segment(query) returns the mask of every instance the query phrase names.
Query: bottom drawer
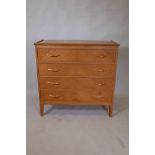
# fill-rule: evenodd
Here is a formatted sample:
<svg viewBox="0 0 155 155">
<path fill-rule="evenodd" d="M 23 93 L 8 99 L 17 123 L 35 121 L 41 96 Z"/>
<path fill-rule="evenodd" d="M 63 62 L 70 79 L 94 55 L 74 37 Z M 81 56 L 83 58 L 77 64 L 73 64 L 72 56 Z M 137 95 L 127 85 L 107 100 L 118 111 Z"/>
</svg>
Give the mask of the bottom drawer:
<svg viewBox="0 0 155 155">
<path fill-rule="evenodd" d="M 75 91 L 65 90 L 41 90 L 40 96 L 41 94 L 41 100 L 43 100 L 45 102 L 51 102 L 51 104 L 57 104 L 55 103 L 64 104 L 75 104 L 77 105 L 82 104 L 103 105 L 105 103 L 111 103 L 112 101 L 112 92 L 96 91 L 95 90 L 93 91 L 87 90 L 89 91 L 79 91 L 73 90 Z"/>
</svg>

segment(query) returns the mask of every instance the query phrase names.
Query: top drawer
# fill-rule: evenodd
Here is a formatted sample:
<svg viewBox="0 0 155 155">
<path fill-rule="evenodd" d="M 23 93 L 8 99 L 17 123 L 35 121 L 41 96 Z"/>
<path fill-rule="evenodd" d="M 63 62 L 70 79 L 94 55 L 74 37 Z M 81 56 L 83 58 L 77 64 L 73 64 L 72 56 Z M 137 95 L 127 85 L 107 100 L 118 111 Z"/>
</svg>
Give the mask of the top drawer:
<svg viewBox="0 0 155 155">
<path fill-rule="evenodd" d="M 111 64 L 115 63 L 115 51 L 117 51 L 113 48 L 97 49 L 65 49 L 47 48 L 38 48 L 38 62 L 41 63 L 56 63 L 73 62 L 94 63 L 100 63 Z"/>
</svg>

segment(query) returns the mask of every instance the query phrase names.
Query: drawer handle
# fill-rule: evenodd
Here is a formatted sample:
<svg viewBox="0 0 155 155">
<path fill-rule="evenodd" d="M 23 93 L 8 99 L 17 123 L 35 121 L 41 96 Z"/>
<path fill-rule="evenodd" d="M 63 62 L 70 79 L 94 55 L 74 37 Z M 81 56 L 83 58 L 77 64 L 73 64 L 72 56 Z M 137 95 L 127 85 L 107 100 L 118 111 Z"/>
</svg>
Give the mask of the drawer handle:
<svg viewBox="0 0 155 155">
<path fill-rule="evenodd" d="M 60 96 L 59 95 L 55 95 L 49 94 L 49 97 L 55 98 L 59 98 Z"/>
<path fill-rule="evenodd" d="M 57 69 L 48 68 L 48 71 L 57 72 L 61 70 Z"/>
<path fill-rule="evenodd" d="M 59 83 L 55 82 L 51 82 L 49 81 L 46 83 L 54 85 L 59 85 Z"/>
<path fill-rule="evenodd" d="M 100 55 L 97 57 L 102 58 L 106 58 L 106 55 Z"/>
<path fill-rule="evenodd" d="M 105 85 L 105 83 L 98 83 L 97 85 L 101 86 Z"/>
<path fill-rule="evenodd" d="M 61 55 L 50 55 L 50 57 L 59 57 Z"/>
<path fill-rule="evenodd" d="M 99 99 L 99 98 L 103 98 L 103 96 L 99 95 L 98 96 L 94 96 Z"/>
<path fill-rule="evenodd" d="M 106 70 L 102 69 L 98 69 L 99 72 L 104 72 Z"/>
</svg>

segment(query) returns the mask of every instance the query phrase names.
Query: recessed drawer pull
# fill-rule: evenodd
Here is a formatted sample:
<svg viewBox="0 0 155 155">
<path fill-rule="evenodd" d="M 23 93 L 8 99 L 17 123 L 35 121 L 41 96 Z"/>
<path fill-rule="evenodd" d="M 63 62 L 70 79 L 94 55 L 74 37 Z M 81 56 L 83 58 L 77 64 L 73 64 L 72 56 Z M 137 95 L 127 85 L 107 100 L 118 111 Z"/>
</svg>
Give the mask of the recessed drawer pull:
<svg viewBox="0 0 155 155">
<path fill-rule="evenodd" d="M 48 68 L 48 71 L 57 72 L 61 70 L 57 69 Z"/>
<path fill-rule="evenodd" d="M 98 69 L 99 72 L 104 72 L 106 70 L 102 69 Z"/>
<path fill-rule="evenodd" d="M 106 55 L 100 55 L 96 57 L 102 58 L 106 58 Z"/>
<path fill-rule="evenodd" d="M 94 96 L 99 99 L 99 98 L 103 98 L 103 96 L 99 95 L 98 96 Z"/>
<path fill-rule="evenodd" d="M 49 94 L 49 97 L 55 98 L 59 98 L 60 96 L 59 95 L 55 95 Z"/>
<path fill-rule="evenodd" d="M 105 83 L 98 83 L 97 85 L 101 86 L 105 85 Z"/>
<path fill-rule="evenodd" d="M 50 55 L 50 57 L 59 57 L 61 55 Z"/>
<path fill-rule="evenodd" d="M 59 85 L 59 83 L 55 82 L 51 82 L 49 81 L 46 83 L 54 85 Z"/>
</svg>

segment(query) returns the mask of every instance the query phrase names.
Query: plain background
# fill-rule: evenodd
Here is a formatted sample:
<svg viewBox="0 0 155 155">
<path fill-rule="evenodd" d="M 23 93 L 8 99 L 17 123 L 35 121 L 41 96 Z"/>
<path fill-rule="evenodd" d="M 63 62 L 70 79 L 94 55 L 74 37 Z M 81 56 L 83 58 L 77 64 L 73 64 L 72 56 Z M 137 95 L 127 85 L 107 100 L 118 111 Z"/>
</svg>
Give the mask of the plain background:
<svg viewBox="0 0 155 155">
<path fill-rule="evenodd" d="M 27 32 L 26 30 L 27 38 L 26 42 L 27 60 L 27 92 L 28 96 L 33 93 L 37 94 L 37 79 L 36 72 L 35 55 L 34 42 L 42 39 L 61 40 L 113 40 L 120 43 L 120 47 L 119 51 L 118 60 L 117 79 L 116 86 L 116 96 L 128 96 L 128 77 L 129 73 L 128 66 L 128 44 L 129 40 L 128 33 L 128 20 L 129 22 L 128 13 L 128 0 L 27 0 L 27 26 L 26 24 Z"/>
</svg>

